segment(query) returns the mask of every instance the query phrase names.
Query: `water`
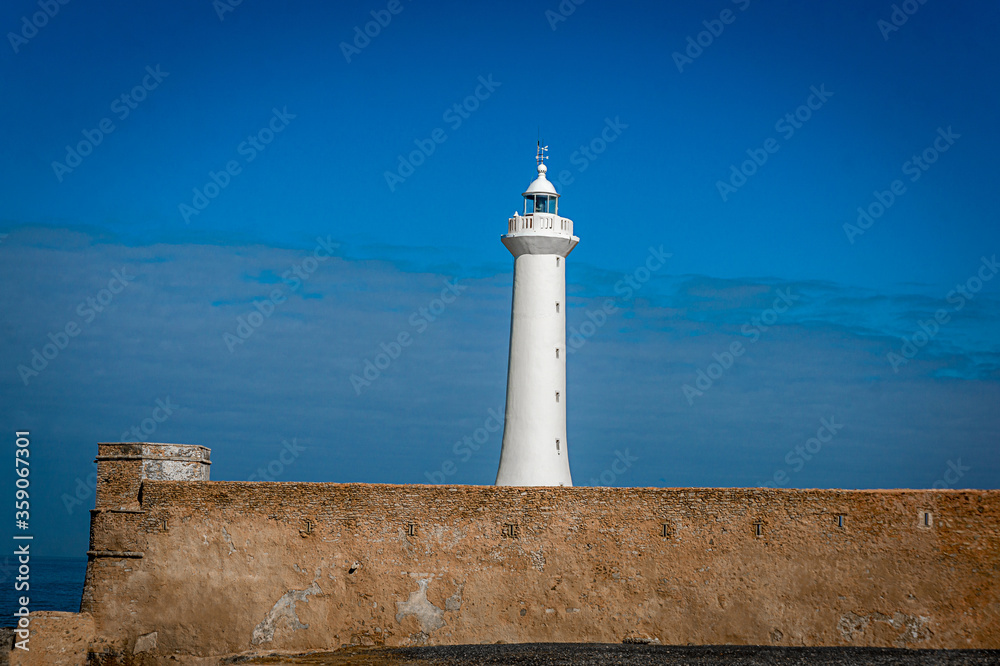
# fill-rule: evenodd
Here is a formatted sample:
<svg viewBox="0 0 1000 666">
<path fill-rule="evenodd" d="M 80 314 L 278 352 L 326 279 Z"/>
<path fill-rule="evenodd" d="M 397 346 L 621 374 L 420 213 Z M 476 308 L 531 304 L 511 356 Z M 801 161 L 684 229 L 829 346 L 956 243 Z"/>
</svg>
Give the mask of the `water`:
<svg viewBox="0 0 1000 666">
<path fill-rule="evenodd" d="M 14 555 L 6 555 L 0 563 L 0 587 L 3 591 L 0 597 L 0 626 L 11 627 L 17 623 L 14 614 L 18 610 L 17 599 L 22 596 L 28 596 L 30 600 L 29 611 L 48 610 L 78 612 L 80 604 L 87 563 L 87 557 L 65 558 L 52 558 L 31 556 L 29 578 L 30 590 L 18 591 L 13 588 L 17 581 L 19 563 Z"/>
</svg>

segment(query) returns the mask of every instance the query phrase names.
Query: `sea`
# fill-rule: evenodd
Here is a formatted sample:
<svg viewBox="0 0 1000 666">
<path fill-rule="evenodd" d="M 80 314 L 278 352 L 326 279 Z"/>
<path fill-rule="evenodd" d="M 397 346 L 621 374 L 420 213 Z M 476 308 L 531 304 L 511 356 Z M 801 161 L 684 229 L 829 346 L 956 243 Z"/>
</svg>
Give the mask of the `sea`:
<svg viewBox="0 0 1000 666">
<path fill-rule="evenodd" d="M 0 589 L 4 590 L 0 598 L 0 612 L 2 616 L 1 627 L 14 627 L 18 619 L 14 615 L 20 607 L 19 600 L 22 596 L 28 597 L 29 602 L 28 607 L 31 612 L 44 610 L 78 612 L 79 611 L 87 563 L 87 557 L 61 558 L 41 557 L 32 555 L 28 564 L 29 568 L 27 582 L 30 589 L 18 591 L 14 586 L 18 584 L 19 566 L 16 556 L 8 555 L 0 562 Z"/>
</svg>

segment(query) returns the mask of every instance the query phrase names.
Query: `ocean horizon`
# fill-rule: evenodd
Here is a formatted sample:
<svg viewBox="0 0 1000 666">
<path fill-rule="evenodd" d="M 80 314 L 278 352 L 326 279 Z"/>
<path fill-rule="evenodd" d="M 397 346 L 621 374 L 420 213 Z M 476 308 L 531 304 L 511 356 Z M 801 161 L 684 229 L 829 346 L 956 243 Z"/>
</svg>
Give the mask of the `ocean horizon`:
<svg viewBox="0 0 1000 666">
<path fill-rule="evenodd" d="M 29 600 L 29 611 L 58 611 L 79 612 L 86 571 L 87 557 L 46 557 L 32 556 L 29 563 L 28 589 L 19 591 L 14 588 L 17 582 L 19 564 L 15 556 L 5 556 L 0 564 L 0 584 L 5 590 L 0 600 L 3 619 L 0 627 L 14 627 L 17 621 L 14 614 L 20 606 L 18 602 L 20 597 L 27 596 Z"/>
</svg>

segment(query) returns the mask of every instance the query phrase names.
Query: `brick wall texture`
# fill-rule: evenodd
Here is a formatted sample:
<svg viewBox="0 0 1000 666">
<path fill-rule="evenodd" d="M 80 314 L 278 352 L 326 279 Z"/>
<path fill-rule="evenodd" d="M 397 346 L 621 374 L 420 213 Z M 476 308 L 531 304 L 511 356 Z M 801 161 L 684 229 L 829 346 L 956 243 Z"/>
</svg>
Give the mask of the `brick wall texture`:
<svg viewBox="0 0 1000 666">
<path fill-rule="evenodd" d="M 156 634 L 155 646 L 141 655 L 188 657 L 274 651 L 295 652 L 358 644 L 395 645 L 513 642 L 619 642 L 631 638 L 656 638 L 670 644 L 856 645 L 919 648 L 1000 648 L 1000 491 L 922 490 L 861 491 L 741 489 L 566 488 L 231 482 L 120 478 L 144 473 L 129 460 L 108 460 L 117 473 L 98 477 L 105 487 L 92 517 L 91 548 L 82 610 L 92 614 L 103 643 L 127 663 L 138 638 Z M 182 478 L 207 478 L 208 449 L 194 450 Z"/>
</svg>

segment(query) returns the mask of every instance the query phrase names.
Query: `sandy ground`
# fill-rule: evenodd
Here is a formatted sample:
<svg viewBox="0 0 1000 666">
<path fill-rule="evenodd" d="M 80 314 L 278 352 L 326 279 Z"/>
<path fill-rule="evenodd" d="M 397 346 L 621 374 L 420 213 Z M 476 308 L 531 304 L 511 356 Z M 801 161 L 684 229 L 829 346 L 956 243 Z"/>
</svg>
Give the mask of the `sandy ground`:
<svg viewBox="0 0 1000 666">
<path fill-rule="evenodd" d="M 656 664 L 712 666 L 717 665 L 745 666 L 798 665 L 803 666 L 861 664 L 880 666 L 945 665 L 997 666 L 1000 662 L 1000 650 L 914 650 L 875 648 L 806 648 L 739 646 L 675 646 L 588 644 L 520 644 L 516 645 L 469 645 L 414 648 L 370 648 L 350 649 L 329 653 L 267 658 L 239 663 L 264 664 L 339 665 L 354 664 L 370 666 L 409 665 L 419 666 L 502 665 L 530 666 L 537 665 L 633 665 Z"/>
</svg>

